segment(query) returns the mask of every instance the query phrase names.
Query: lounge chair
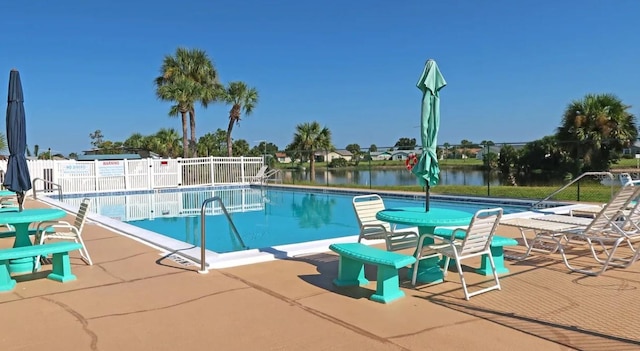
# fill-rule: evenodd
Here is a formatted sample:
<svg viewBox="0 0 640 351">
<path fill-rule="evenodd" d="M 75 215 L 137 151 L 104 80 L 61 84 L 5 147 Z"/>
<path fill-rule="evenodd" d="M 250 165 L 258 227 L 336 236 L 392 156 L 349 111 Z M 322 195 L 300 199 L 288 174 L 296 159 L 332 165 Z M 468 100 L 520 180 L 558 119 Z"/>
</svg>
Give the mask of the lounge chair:
<svg viewBox="0 0 640 351">
<path fill-rule="evenodd" d="M 527 245 L 528 249 L 523 258 L 528 256 L 531 251 L 539 245 L 551 244 L 550 254 L 558 250 L 561 254 L 565 265 L 572 271 L 578 272 L 589 275 L 598 275 L 605 271 L 609 266 L 626 267 L 637 260 L 639 251 L 634 247 L 634 243 L 640 240 L 640 235 L 632 237 L 625 231 L 625 212 L 632 201 L 640 195 L 640 187 L 625 186 L 611 199 L 593 219 L 558 215 L 546 215 L 527 219 L 519 218 L 502 221 L 500 224 L 519 227 L 526 244 L 526 239 L 524 235 L 524 230 L 533 230 L 536 234 L 531 243 Z M 566 256 L 565 248 L 576 243 L 588 245 L 594 259 L 601 265 L 600 269 L 592 270 L 577 268 L 571 265 Z M 622 258 L 614 256 L 618 248 L 624 242 L 629 244 L 634 253 L 632 258 Z"/>
<path fill-rule="evenodd" d="M 358 238 L 358 242 L 365 240 L 373 240 L 380 239 L 385 240 L 386 246 L 388 251 L 396 251 L 416 247 L 418 236 L 416 232 L 407 229 L 403 229 L 399 231 L 396 230 L 396 225 L 376 219 L 376 214 L 386 208 L 381 197 L 376 194 L 369 194 L 367 195 L 361 195 L 353 197 L 352 202 L 353 206 L 360 229 L 360 233 Z"/>
<path fill-rule="evenodd" d="M 252 183 L 263 183 L 273 179 L 273 176 L 279 173 L 280 169 L 275 169 L 267 170 L 269 166 L 265 165 L 264 164 L 258 171 L 256 175 L 252 176 L 247 176 L 246 178 L 247 182 Z"/>
<path fill-rule="evenodd" d="M 444 275 L 447 275 L 449 264 L 451 258 L 455 259 L 457 269 L 459 273 L 466 301 L 473 296 L 496 289 L 500 290 L 501 288 L 496 268 L 491 251 L 490 245 L 503 213 L 503 208 L 491 208 L 477 211 L 473 217 L 471 222 L 467 228 L 456 228 L 449 239 L 445 239 L 439 236 L 430 234 L 422 234 L 415 254 L 416 262 L 413 267 L 412 284 L 416 286 L 418 267 L 420 260 L 434 257 L 440 255 L 445 257 L 444 268 Z M 461 263 L 462 260 L 483 255 L 488 256 L 495 284 L 471 293 L 468 290 Z M 464 240 L 459 240 L 455 239 L 456 235 L 460 231 L 465 232 Z M 434 244 L 424 244 L 426 238 L 430 238 L 434 240 Z"/>
<path fill-rule="evenodd" d="M 81 244 L 83 246 L 79 249 L 81 257 L 88 265 L 92 265 L 92 261 L 81 234 L 85 223 L 90 202 L 90 198 L 84 198 L 80 205 L 79 209 L 76 215 L 73 225 L 64 221 L 46 221 L 40 222 L 36 228 L 35 241 L 36 243 L 41 244 L 46 240 L 56 239 L 67 240 L 73 240 L 77 243 Z M 39 265 L 39 256 L 36 259 L 36 265 Z"/>
</svg>

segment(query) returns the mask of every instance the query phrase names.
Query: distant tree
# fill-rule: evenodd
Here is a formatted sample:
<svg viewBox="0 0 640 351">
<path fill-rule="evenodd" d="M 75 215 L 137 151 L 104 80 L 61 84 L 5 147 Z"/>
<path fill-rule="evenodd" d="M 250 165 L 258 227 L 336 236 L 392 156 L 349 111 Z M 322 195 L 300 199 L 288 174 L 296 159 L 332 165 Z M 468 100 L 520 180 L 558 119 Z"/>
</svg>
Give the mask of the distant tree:
<svg viewBox="0 0 640 351">
<path fill-rule="evenodd" d="M 275 157 L 276 152 L 278 152 L 278 147 L 274 143 L 263 141 L 260 142 L 260 143 L 252 148 L 249 155 L 256 156 L 269 155 L 273 157 Z"/>
<path fill-rule="evenodd" d="M 232 156 L 233 152 L 232 136 L 232 132 L 234 125 L 239 125 L 243 112 L 246 116 L 250 115 L 260 99 L 256 88 L 247 86 L 245 82 L 237 81 L 235 82 L 230 82 L 226 88 L 222 93 L 222 99 L 228 104 L 233 105 L 229 113 L 229 119 L 227 131 L 227 139 L 228 157 Z"/>
<path fill-rule="evenodd" d="M 397 147 L 399 151 L 400 150 L 414 150 L 417 145 L 416 139 L 414 138 L 401 138 L 395 143 L 394 147 Z"/>
<path fill-rule="evenodd" d="M 69 154 L 68 157 L 70 159 L 78 160 L 77 159 L 78 155 L 76 154 L 78 153 L 73 152 Z"/>
<path fill-rule="evenodd" d="M 520 174 L 530 179 L 533 176 L 542 177 L 547 180 L 554 179 L 562 179 L 566 173 L 571 171 L 574 162 L 567 152 L 560 148 L 558 144 L 555 136 L 546 136 L 541 139 L 527 143 L 519 152 L 519 156 L 517 160 L 517 168 Z"/>
<path fill-rule="evenodd" d="M 250 146 L 248 142 L 246 140 L 242 139 L 238 139 L 233 142 L 233 156 L 245 156 L 249 154 L 250 150 Z"/>
<path fill-rule="evenodd" d="M 132 135 L 123 142 L 123 145 L 128 148 L 135 149 L 142 149 L 145 147 L 144 142 L 145 136 L 144 136 L 140 133 L 133 133 Z"/>
<path fill-rule="evenodd" d="M 635 117 L 629 110 L 631 106 L 624 104 L 617 96 L 610 94 L 588 94 L 581 100 L 572 101 L 565 110 L 561 125 L 558 129 L 556 136 L 562 148 L 568 152 L 571 157 L 575 159 L 578 164 L 576 172 L 608 170 L 612 162 L 617 162 L 623 149 L 633 144 L 637 138 L 638 134 Z"/>
<path fill-rule="evenodd" d="M 497 163 L 497 166 L 502 175 L 506 177 L 509 176 L 516 165 L 518 160 L 518 153 L 513 146 L 509 145 L 503 145 L 500 151 Z"/>
<path fill-rule="evenodd" d="M 199 101 L 204 108 L 210 103 L 220 98 L 221 87 L 218 82 L 217 73 L 211 60 L 204 50 L 195 49 L 177 48 L 175 55 L 166 55 L 163 60 L 160 77 L 155 78 L 156 94 L 162 101 L 170 101 L 174 103 L 169 112 L 169 116 L 181 116 L 183 139 L 183 157 L 196 156 L 196 132 L 195 103 Z M 191 138 L 187 139 L 187 113 L 189 117 L 189 124 L 191 131 Z"/>
<path fill-rule="evenodd" d="M 377 146 L 375 144 L 371 144 L 369 148 L 369 152 L 377 152 L 378 150 Z"/>
<path fill-rule="evenodd" d="M 1 133 L 0 134 L 0 151 L 3 151 L 7 149 L 8 147 L 6 138 L 5 134 Z M 28 153 L 28 148 L 27 151 Z"/>
<path fill-rule="evenodd" d="M 210 156 L 227 156 L 227 132 L 219 128 L 213 133 L 208 133 L 201 137 L 200 138 L 197 145 L 199 155 Z"/>
<path fill-rule="evenodd" d="M 294 135 L 293 141 L 290 145 L 292 150 L 298 150 L 309 158 L 310 166 L 310 181 L 315 181 L 315 151 L 322 149 L 329 149 L 333 148 L 331 140 L 331 132 L 327 127 L 323 127 L 317 122 L 315 121 L 310 123 L 308 122 L 297 125 Z"/>
<path fill-rule="evenodd" d="M 95 130 L 94 132 L 89 134 L 90 137 L 92 141 L 91 140 L 91 145 L 98 149 L 99 145 L 103 143 L 104 136 L 101 131 L 102 130 Z"/>
<path fill-rule="evenodd" d="M 360 146 L 357 144 L 350 144 L 346 146 L 346 150 L 347 150 L 352 153 L 353 156 L 352 156 L 356 166 L 358 165 L 361 159 L 362 153 Z"/>
</svg>

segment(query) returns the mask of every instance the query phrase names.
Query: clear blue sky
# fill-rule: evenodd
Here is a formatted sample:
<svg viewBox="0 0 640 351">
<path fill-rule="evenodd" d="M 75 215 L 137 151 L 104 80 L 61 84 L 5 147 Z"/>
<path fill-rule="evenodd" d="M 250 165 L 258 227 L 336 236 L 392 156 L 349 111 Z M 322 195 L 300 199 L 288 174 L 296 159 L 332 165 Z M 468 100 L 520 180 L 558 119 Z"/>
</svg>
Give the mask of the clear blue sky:
<svg viewBox="0 0 640 351">
<path fill-rule="evenodd" d="M 203 49 L 212 57 L 223 83 L 239 79 L 260 90 L 260 104 L 233 132 L 234 139 L 246 139 L 253 147 L 260 139 L 274 142 L 282 149 L 291 141 L 296 124 L 315 120 L 331 129 L 335 146 L 342 149 L 348 144 L 391 146 L 401 137 L 419 138 L 420 92 L 415 86 L 427 58 L 436 59 L 448 84 L 441 92 L 441 126 L 438 143 L 457 143 L 463 140 L 505 142 L 531 141 L 555 132 L 567 103 L 588 93 L 614 93 L 632 107 L 632 113 L 640 115 L 640 31 L 637 23 L 640 12 L 640 0 L 442 1 L 334 0 L 314 1 L 288 0 L 260 1 L 225 0 L 219 1 L 112 0 L 108 1 L 60 0 L 52 1 L 9 1 L 2 4 L 0 66 L 0 84 L 5 94 L 11 67 L 20 71 L 26 100 L 28 144 L 66 154 L 91 148 L 89 134 L 99 128 L 107 140 L 122 141 L 135 132 L 151 135 L 163 127 L 181 129 L 179 119 L 167 117 L 169 104 L 156 100 L 153 83 L 165 55 L 174 53 L 178 46 Z M 197 108 L 197 136 L 227 126 L 228 106 Z"/>
</svg>

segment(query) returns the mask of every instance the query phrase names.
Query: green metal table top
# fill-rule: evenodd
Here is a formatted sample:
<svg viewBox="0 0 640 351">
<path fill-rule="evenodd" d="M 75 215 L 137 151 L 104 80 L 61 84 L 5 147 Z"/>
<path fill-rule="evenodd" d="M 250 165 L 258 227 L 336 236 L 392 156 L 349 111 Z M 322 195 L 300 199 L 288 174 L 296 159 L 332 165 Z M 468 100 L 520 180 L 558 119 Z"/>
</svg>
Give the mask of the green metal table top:
<svg viewBox="0 0 640 351">
<path fill-rule="evenodd" d="M 431 208 L 429 212 L 425 212 L 425 207 L 401 207 L 382 210 L 376 214 L 376 218 L 380 220 L 392 223 L 423 227 L 448 226 L 461 226 L 469 224 L 474 214 L 467 212 L 453 209 Z"/>
<path fill-rule="evenodd" d="M 25 209 L 21 212 L 16 211 L 4 212 L 0 212 L 0 223 L 16 224 L 25 223 L 30 223 L 49 220 L 53 220 L 61 218 L 65 216 L 66 212 L 62 210 L 58 209 Z"/>
</svg>

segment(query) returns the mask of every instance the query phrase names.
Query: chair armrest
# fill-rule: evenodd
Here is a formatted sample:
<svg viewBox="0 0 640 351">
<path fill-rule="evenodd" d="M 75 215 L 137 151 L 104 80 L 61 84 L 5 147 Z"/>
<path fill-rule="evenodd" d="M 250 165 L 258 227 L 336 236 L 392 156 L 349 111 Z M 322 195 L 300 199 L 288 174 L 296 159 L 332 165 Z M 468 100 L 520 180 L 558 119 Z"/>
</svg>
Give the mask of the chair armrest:
<svg viewBox="0 0 640 351">
<path fill-rule="evenodd" d="M 457 228 L 453 230 L 451 236 L 449 240 L 450 242 L 454 242 L 456 238 L 456 234 L 459 232 L 465 233 L 465 237 L 468 229 L 469 228 Z"/>
<path fill-rule="evenodd" d="M 366 224 L 361 226 L 361 230 L 364 231 L 365 229 L 376 228 L 380 229 L 385 232 L 388 232 L 384 225 L 382 224 Z"/>
<path fill-rule="evenodd" d="M 39 222 L 36 228 L 36 234 L 41 231 L 45 230 L 49 227 L 54 227 L 52 226 L 57 225 L 72 226 L 71 224 L 65 221 L 41 221 L 43 222 Z"/>
</svg>

